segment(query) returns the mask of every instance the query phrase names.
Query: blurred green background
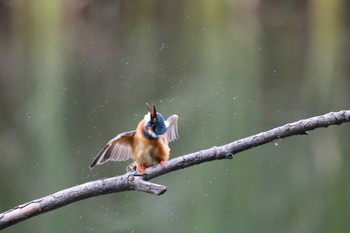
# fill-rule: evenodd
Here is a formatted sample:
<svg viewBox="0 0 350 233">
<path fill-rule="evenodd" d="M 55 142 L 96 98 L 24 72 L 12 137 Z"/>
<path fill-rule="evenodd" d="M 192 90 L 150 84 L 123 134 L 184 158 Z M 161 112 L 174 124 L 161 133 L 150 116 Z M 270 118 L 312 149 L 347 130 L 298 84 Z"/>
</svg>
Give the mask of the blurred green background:
<svg viewBox="0 0 350 233">
<path fill-rule="evenodd" d="M 124 173 L 126 166 L 131 162 L 111 163 L 89 170 L 89 163 L 107 141 L 118 133 L 134 129 L 147 111 L 145 102 L 155 103 L 162 115 L 178 114 L 180 139 L 170 144 L 173 157 L 233 141 L 286 123 L 340 109 L 350 109 L 350 1 L 289 0 L 145 1 L 79 0 L 75 1 L 1 0 L 0 8 L 0 213 L 20 204 L 84 182 Z M 312 131 L 310 135 L 289 138 L 241 153 L 233 161 L 216 161 L 171 173 L 158 178 L 153 181 L 167 186 L 169 191 L 160 197 L 136 192 L 129 192 L 107 195 L 78 202 L 8 228 L 5 232 L 251 232 L 350 232 L 350 130 L 350 125 L 345 125 Z"/>
</svg>

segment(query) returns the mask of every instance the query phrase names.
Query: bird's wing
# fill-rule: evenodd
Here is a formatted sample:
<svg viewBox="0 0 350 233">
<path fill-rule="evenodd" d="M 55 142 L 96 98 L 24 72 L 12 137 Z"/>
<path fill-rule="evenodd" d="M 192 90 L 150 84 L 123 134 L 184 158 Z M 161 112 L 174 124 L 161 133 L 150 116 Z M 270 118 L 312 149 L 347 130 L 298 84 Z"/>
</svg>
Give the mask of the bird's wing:
<svg viewBox="0 0 350 233">
<path fill-rule="evenodd" d="M 123 161 L 128 159 L 132 157 L 132 153 L 131 146 L 132 138 L 136 131 L 136 130 L 132 131 L 131 131 L 118 134 L 115 138 L 111 139 L 98 154 L 93 161 L 90 166 L 90 168 L 94 167 L 95 165 L 99 165 L 104 163 L 108 161 Z"/>
<path fill-rule="evenodd" d="M 165 121 L 165 122 L 167 129 L 167 140 L 170 142 L 175 140 L 179 138 L 178 131 L 178 123 L 177 125 L 178 120 L 178 116 L 175 114 L 171 116 Z"/>
</svg>

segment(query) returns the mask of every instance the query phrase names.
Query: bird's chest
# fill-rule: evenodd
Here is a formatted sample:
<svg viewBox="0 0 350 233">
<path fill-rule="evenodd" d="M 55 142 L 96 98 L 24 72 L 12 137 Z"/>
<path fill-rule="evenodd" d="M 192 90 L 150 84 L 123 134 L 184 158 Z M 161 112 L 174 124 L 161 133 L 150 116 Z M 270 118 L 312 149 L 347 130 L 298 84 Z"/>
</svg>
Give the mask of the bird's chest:
<svg viewBox="0 0 350 233">
<path fill-rule="evenodd" d="M 140 163 L 142 165 L 147 167 L 150 166 L 157 164 L 161 161 L 167 160 L 169 156 L 169 150 L 167 145 L 161 140 L 151 141 L 141 137 L 140 137 L 135 140 L 135 141 L 133 153 L 135 158 L 134 159 Z"/>
</svg>

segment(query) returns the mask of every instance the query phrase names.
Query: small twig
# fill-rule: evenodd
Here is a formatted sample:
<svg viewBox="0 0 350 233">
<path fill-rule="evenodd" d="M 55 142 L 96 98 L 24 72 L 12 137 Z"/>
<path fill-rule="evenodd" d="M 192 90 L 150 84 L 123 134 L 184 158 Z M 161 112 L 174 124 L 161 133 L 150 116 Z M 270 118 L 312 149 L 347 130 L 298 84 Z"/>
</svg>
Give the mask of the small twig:
<svg viewBox="0 0 350 233">
<path fill-rule="evenodd" d="M 166 190 L 166 186 L 161 185 L 148 182 L 149 180 L 164 174 L 198 164 L 214 160 L 228 159 L 232 159 L 234 155 L 245 150 L 280 139 L 295 135 L 302 135 L 317 128 L 326 127 L 333 125 L 338 125 L 346 122 L 350 122 L 350 110 L 343 110 L 345 111 L 333 112 L 287 124 L 249 137 L 244 138 L 222 146 L 200 151 L 175 158 L 168 161 L 162 166 L 159 165 L 145 169 L 146 175 L 142 176 L 135 173 L 127 173 L 123 175 L 115 177 L 93 181 L 69 188 L 30 202 L 20 205 L 1 214 L 0 215 L 0 230 L 35 216 L 61 207 L 80 200 L 109 193 L 114 193 L 133 190 L 159 195 L 163 194 Z"/>
</svg>

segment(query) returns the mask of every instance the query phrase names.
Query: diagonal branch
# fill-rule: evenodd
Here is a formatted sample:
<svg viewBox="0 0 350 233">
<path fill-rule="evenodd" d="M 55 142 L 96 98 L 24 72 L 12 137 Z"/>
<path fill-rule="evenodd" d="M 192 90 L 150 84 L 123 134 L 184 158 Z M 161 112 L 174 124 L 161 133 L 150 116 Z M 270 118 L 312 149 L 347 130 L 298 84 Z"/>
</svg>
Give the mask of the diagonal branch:
<svg viewBox="0 0 350 233">
<path fill-rule="evenodd" d="M 307 135 L 309 131 L 313 130 L 317 128 L 327 127 L 331 125 L 339 125 L 346 122 L 350 122 L 350 110 L 337 111 L 287 124 L 252 136 L 241 139 L 225 145 L 196 152 L 175 158 L 168 161 L 164 164 L 164 167 L 159 165 L 146 169 L 144 177 L 137 173 L 127 173 L 120 176 L 92 181 L 63 190 L 39 199 L 31 201 L 13 208 L 1 214 L 0 215 L 0 229 L 6 228 L 12 225 L 38 215 L 61 207 L 77 201 L 104 194 L 135 190 L 160 195 L 167 191 L 165 186 L 148 182 L 151 179 L 167 173 L 192 166 L 209 161 L 225 159 L 231 159 L 238 153 L 260 145 L 268 143 L 274 140 L 284 138 L 295 135 Z"/>
</svg>

